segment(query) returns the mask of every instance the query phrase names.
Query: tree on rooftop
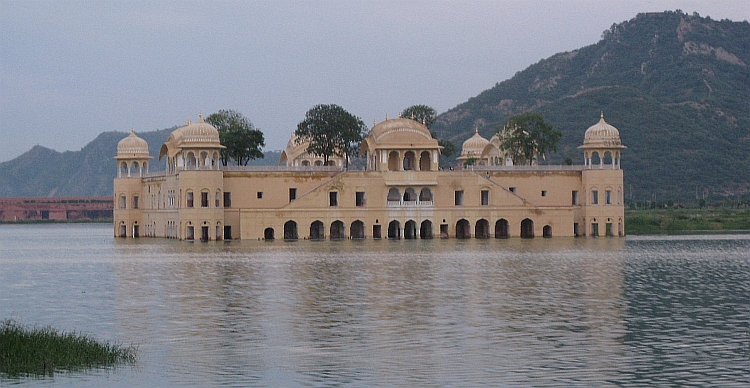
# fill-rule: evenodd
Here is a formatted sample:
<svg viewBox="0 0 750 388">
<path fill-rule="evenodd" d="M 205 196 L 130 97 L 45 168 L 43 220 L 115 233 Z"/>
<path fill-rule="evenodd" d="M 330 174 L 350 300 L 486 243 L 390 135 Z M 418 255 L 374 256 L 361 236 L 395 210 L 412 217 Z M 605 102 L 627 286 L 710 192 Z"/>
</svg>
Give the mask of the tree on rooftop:
<svg viewBox="0 0 750 388">
<path fill-rule="evenodd" d="M 333 104 L 321 104 L 315 106 L 306 112 L 305 119 L 299 123 L 295 132 L 297 145 L 308 141 L 307 152 L 312 155 L 324 157 L 324 165 L 328 165 L 328 160 L 333 156 L 340 156 L 345 158 L 347 166 L 351 155 L 356 155 L 368 128 L 360 118 L 353 115 L 340 106 Z"/>
<path fill-rule="evenodd" d="M 213 126 L 218 130 L 221 144 L 227 147 L 221 151 L 221 161 L 224 166 L 228 165 L 230 160 L 234 160 L 237 165 L 245 166 L 251 160 L 265 157 L 261 149 L 265 145 L 264 136 L 262 132 L 254 127 L 250 120 L 237 111 L 231 110 L 221 110 L 209 116 L 204 120 Z"/>
<path fill-rule="evenodd" d="M 559 130 L 554 130 L 552 126 L 545 123 L 541 114 L 532 112 L 528 112 L 520 115 L 511 116 L 497 133 L 501 141 L 501 149 L 510 155 L 514 164 L 532 164 L 535 157 L 540 156 L 544 158 L 547 153 L 556 151 L 556 145 L 562 134 Z"/>
</svg>

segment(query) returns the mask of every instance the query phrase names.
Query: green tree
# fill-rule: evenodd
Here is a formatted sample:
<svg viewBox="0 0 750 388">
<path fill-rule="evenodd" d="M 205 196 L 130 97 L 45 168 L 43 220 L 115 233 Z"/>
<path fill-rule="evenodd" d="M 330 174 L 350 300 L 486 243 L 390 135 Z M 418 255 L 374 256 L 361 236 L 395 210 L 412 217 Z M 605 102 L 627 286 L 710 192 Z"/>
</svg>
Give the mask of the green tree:
<svg viewBox="0 0 750 388">
<path fill-rule="evenodd" d="M 428 128 L 434 123 L 437 117 L 437 113 L 432 107 L 425 105 L 414 105 L 404 109 L 401 113 L 401 117 L 411 119 L 419 122 L 423 124 Z"/>
<path fill-rule="evenodd" d="M 299 123 L 295 132 L 297 145 L 309 141 L 307 152 L 313 155 L 324 157 L 324 164 L 328 163 L 329 158 L 333 156 L 341 156 L 345 158 L 347 169 L 350 156 L 357 154 L 358 150 L 368 128 L 362 120 L 348 112 L 340 106 L 333 104 L 326 105 L 322 104 L 315 106 L 306 112 L 305 119 Z"/>
<path fill-rule="evenodd" d="M 414 105 L 404 109 L 401 113 L 401 117 L 405 118 L 409 118 L 424 124 L 429 129 L 436 120 L 437 116 L 437 113 L 435 109 L 426 105 Z M 443 148 L 441 151 L 441 155 L 447 158 L 456 153 L 457 153 L 458 149 L 450 140 L 444 139 L 439 139 L 434 131 L 430 131 L 431 136 L 436 139 L 438 139 L 438 144 Z"/>
<path fill-rule="evenodd" d="M 507 120 L 503 128 L 498 131 L 498 135 L 501 140 L 501 149 L 508 152 L 515 164 L 532 164 L 536 156 L 546 158 L 546 154 L 556 151 L 557 143 L 562 135 L 560 131 L 553 129 L 552 126 L 545 123 L 541 114 L 532 112 L 528 112 L 520 115 L 512 116 Z"/>
<path fill-rule="evenodd" d="M 238 165 L 246 165 L 251 160 L 265 157 L 260 148 L 265 147 L 264 135 L 260 130 L 255 128 L 251 122 L 239 112 L 232 110 L 219 110 L 218 112 L 208 116 L 205 121 L 212 125 L 218 130 L 221 144 L 227 147 L 221 151 L 221 162 L 225 167 L 231 159 Z"/>
</svg>

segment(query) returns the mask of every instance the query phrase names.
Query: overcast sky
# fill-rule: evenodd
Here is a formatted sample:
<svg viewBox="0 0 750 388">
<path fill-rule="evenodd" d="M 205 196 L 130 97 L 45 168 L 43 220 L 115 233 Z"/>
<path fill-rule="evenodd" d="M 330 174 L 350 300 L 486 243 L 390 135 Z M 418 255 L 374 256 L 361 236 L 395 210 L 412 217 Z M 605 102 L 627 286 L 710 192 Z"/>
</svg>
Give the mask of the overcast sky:
<svg viewBox="0 0 750 388">
<path fill-rule="evenodd" d="M 282 149 L 307 110 L 317 104 L 337 103 L 370 125 L 415 104 L 428 104 L 443 113 L 544 58 L 598 42 L 605 28 L 633 18 L 637 13 L 680 9 L 716 19 L 750 20 L 749 0 L 672 1 L 668 0 L 586 1 L 364 1 L 360 0 L 304 1 L 14 1 L 0 0 L 0 162 L 13 159 L 37 144 L 60 151 L 78 150 L 104 131 L 139 132 L 168 128 L 226 108 L 244 113 L 264 133 L 268 150 Z M 151 143 L 152 153 L 160 146 Z"/>
</svg>

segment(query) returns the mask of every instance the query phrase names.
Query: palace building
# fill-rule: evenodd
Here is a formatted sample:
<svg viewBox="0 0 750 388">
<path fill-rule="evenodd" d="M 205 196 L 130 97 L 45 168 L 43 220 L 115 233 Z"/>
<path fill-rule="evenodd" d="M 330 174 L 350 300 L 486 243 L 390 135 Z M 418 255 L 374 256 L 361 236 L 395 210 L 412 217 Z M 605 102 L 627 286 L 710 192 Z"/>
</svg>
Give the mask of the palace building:
<svg viewBox="0 0 750 388">
<path fill-rule="evenodd" d="M 477 133 L 465 142 L 459 161 L 468 164 L 454 169 L 440 169 L 438 163 L 441 148 L 423 124 L 407 118 L 388 119 L 373 126 L 361 146 L 361 154 L 366 160 L 364 168 L 346 170 L 343 158 L 332 158 L 323 166 L 322 158 L 306 153 L 306 144 L 298 144 L 292 136 L 277 166 L 222 166 L 220 160 L 221 145 L 218 130 L 200 118 L 173 131 L 160 149 L 159 158 L 166 158 L 166 171 L 148 172 L 150 161 L 148 144 L 133 132 L 118 143 L 116 157 L 118 172 L 114 182 L 114 235 L 120 237 L 156 237 L 206 241 L 238 239 L 288 240 L 309 239 L 525 238 L 563 236 L 624 236 L 623 175 L 620 165 L 621 142 L 618 130 L 604 121 L 603 114 L 598 123 L 587 129 L 581 148 L 584 158 L 584 165 L 514 165 L 503 151 L 497 135 L 488 141 Z"/>
</svg>

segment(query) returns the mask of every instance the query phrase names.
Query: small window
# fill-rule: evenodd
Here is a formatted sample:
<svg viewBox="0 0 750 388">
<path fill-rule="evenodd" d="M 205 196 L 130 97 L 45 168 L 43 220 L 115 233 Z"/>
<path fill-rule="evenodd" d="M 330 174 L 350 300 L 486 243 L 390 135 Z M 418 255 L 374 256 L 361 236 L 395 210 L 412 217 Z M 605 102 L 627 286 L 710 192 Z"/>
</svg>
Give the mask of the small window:
<svg viewBox="0 0 750 388">
<path fill-rule="evenodd" d="M 289 188 L 289 202 L 291 202 L 297 199 L 297 188 Z"/>
<path fill-rule="evenodd" d="M 489 190 L 482 190 L 481 193 L 481 205 L 484 206 L 488 206 L 489 204 Z"/>
<path fill-rule="evenodd" d="M 356 192 L 356 198 L 355 196 L 356 205 L 357 207 L 361 207 L 365 206 L 365 192 Z"/>
<path fill-rule="evenodd" d="M 541 192 L 541 196 L 544 197 L 548 196 L 547 195 L 547 191 L 546 190 L 542 190 Z"/>
<path fill-rule="evenodd" d="M 333 207 L 338 206 L 338 192 L 332 191 L 333 192 L 329 192 L 329 206 Z"/>
<path fill-rule="evenodd" d="M 263 197 L 263 192 L 257 192 L 257 199 L 262 199 Z"/>
<path fill-rule="evenodd" d="M 231 207 L 231 192 L 225 192 L 224 191 L 223 196 L 224 207 L 227 208 Z"/>
<path fill-rule="evenodd" d="M 456 190 L 455 193 L 455 205 L 458 206 L 462 206 L 464 203 L 464 191 L 462 190 Z"/>
<path fill-rule="evenodd" d="M 194 204 L 194 199 L 193 192 L 187 192 L 186 197 L 187 206 L 188 208 L 192 208 Z"/>
<path fill-rule="evenodd" d="M 125 209 L 126 207 L 126 197 L 127 196 L 123 195 L 121 196 L 120 197 L 120 209 Z"/>
<path fill-rule="evenodd" d="M 579 193 L 577 190 L 573 190 L 572 193 L 571 200 L 572 198 L 572 205 L 578 205 L 579 203 Z"/>
<path fill-rule="evenodd" d="M 605 193 L 605 204 L 607 205 L 611 205 L 612 203 L 612 191 L 610 190 L 606 190 Z"/>
<path fill-rule="evenodd" d="M 221 199 L 220 192 L 217 191 L 215 197 L 215 207 L 221 207 Z"/>
<path fill-rule="evenodd" d="M 137 196 L 133 196 L 132 201 L 133 202 L 132 205 L 133 205 L 132 208 L 134 209 L 138 209 L 139 207 L 139 196 L 135 195 Z"/>
<path fill-rule="evenodd" d="M 516 187 L 509 187 L 509 191 L 512 193 L 516 193 Z"/>
<path fill-rule="evenodd" d="M 206 192 L 201 192 L 201 207 L 205 208 L 209 206 L 208 195 L 210 193 Z"/>
<path fill-rule="evenodd" d="M 598 190 L 592 190 L 591 193 L 591 204 L 596 205 L 598 204 Z"/>
</svg>

